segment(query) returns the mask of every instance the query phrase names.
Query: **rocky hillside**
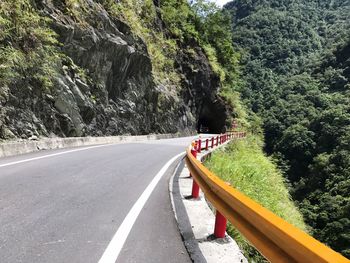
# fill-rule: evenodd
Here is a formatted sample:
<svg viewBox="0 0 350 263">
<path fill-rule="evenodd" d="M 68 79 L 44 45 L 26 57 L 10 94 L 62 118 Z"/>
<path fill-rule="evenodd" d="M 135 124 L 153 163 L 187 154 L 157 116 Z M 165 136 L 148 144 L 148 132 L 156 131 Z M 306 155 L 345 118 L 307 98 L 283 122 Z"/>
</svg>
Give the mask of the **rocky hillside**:
<svg viewBox="0 0 350 263">
<path fill-rule="evenodd" d="M 31 138 L 42 136 L 72 136 L 163 133 L 194 132 L 200 124 L 209 126 L 212 132 L 222 132 L 229 109 L 217 94 L 220 86 L 220 79 L 213 71 L 203 50 L 197 41 L 189 39 L 181 41 L 172 35 L 163 19 L 164 13 L 158 1 L 146 1 L 136 8 L 132 1 L 62 0 L 4 0 L 0 4 L 0 139 Z M 145 14 L 141 12 L 145 7 L 150 14 Z M 139 18 L 137 24 L 132 22 L 134 18 Z M 170 46 L 173 50 L 170 55 Z"/>
</svg>

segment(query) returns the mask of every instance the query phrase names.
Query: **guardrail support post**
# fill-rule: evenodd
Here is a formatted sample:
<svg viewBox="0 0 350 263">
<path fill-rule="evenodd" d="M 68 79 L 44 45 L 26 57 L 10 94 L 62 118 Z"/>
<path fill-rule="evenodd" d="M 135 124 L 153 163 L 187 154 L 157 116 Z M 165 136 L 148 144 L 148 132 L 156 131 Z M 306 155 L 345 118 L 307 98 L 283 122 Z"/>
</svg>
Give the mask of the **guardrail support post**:
<svg viewBox="0 0 350 263">
<path fill-rule="evenodd" d="M 191 154 L 196 158 L 197 158 L 196 143 L 192 143 Z M 190 177 L 192 177 L 192 175 L 190 172 Z"/>
<path fill-rule="evenodd" d="M 212 137 L 211 140 L 211 148 L 215 147 L 214 146 L 214 137 Z"/>
<path fill-rule="evenodd" d="M 201 146 L 201 139 L 199 139 L 197 144 L 197 142 L 196 141 L 193 145 L 192 143 L 191 153 L 196 159 L 197 157 L 197 153 L 200 152 Z M 192 198 L 198 198 L 199 196 L 199 186 L 194 179 L 191 173 L 190 172 L 190 177 L 192 177 L 193 184 L 192 187 Z"/>
<path fill-rule="evenodd" d="M 216 146 L 218 146 L 219 142 L 219 136 L 217 136 L 216 141 Z"/>
<path fill-rule="evenodd" d="M 198 143 L 198 147 L 197 152 L 200 153 L 201 153 L 201 146 L 202 148 L 201 144 L 201 140 L 199 137 Z"/>
<path fill-rule="evenodd" d="M 206 139 L 206 144 L 205 149 L 208 150 L 209 144 L 209 139 Z"/>
<path fill-rule="evenodd" d="M 214 236 L 217 238 L 224 238 L 225 236 L 226 229 L 227 225 L 227 220 L 217 209 L 216 212 L 216 217 L 215 221 Z"/>
<path fill-rule="evenodd" d="M 193 179 L 192 190 L 192 198 L 198 198 L 199 196 L 199 192 L 200 188 L 196 181 Z"/>
</svg>

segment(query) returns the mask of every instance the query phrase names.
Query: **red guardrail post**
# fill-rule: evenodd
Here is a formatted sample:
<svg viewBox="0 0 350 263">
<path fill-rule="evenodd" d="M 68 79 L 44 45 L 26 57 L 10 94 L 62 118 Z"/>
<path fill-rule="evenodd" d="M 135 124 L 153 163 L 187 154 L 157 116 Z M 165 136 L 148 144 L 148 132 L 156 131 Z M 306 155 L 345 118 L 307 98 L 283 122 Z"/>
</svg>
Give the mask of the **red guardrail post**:
<svg viewBox="0 0 350 263">
<path fill-rule="evenodd" d="M 197 152 L 200 153 L 201 153 L 201 146 L 202 148 L 201 143 L 201 138 L 199 138 L 198 143 L 198 147 Z"/>
<path fill-rule="evenodd" d="M 193 147 L 192 146 L 191 153 L 196 159 L 197 157 L 197 152 L 195 148 Z"/>
<path fill-rule="evenodd" d="M 225 236 L 226 229 L 227 225 L 227 220 L 217 209 L 216 212 L 216 217 L 215 221 L 214 236 L 217 238 L 224 238 Z"/>
<path fill-rule="evenodd" d="M 199 192 L 200 188 L 196 181 L 193 179 L 192 190 L 192 198 L 198 198 L 199 196 Z"/>
<path fill-rule="evenodd" d="M 219 142 L 219 136 L 217 136 L 216 141 L 216 146 L 218 146 Z"/>
<path fill-rule="evenodd" d="M 208 150 L 209 144 L 209 139 L 206 139 L 206 144 L 205 149 Z"/>
<path fill-rule="evenodd" d="M 224 238 L 227 226 L 227 220 L 217 209 L 216 212 L 215 224 L 214 231 L 214 236 L 217 238 Z M 225 183 L 228 185 L 230 185 L 230 183 L 228 182 Z"/>
<path fill-rule="evenodd" d="M 190 172 L 190 178 L 191 176 L 193 181 L 192 190 L 192 198 L 198 198 L 199 196 L 199 186 L 194 179 Z M 200 138 L 197 145 L 197 140 L 193 145 L 192 143 L 191 153 L 196 159 L 197 157 L 197 153 L 199 148 L 200 150 Z"/>
<path fill-rule="evenodd" d="M 192 145 L 191 149 L 191 153 L 196 159 L 197 157 L 196 142 L 193 142 Z M 191 173 L 190 172 L 190 177 L 192 177 Z"/>
<path fill-rule="evenodd" d="M 214 137 L 212 137 L 211 140 L 211 148 L 215 147 L 214 146 Z"/>
</svg>

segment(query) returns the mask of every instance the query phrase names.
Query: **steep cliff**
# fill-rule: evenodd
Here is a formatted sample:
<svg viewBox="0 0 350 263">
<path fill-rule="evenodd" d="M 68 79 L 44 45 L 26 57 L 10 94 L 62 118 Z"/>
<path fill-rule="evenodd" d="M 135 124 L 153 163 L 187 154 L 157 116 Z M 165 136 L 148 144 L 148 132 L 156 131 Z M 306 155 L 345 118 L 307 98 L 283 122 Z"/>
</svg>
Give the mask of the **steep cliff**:
<svg viewBox="0 0 350 263">
<path fill-rule="evenodd" d="M 174 41 L 176 49 L 174 56 L 173 73 L 177 78 L 167 78 L 166 74 L 155 76 L 154 68 L 158 66 L 149 53 L 149 45 L 128 24 L 106 8 L 105 1 L 38 0 L 34 1 L 26 0 L 6 1 L 0 4 L 1 10 L 0 28 L 4 29 L 0 39 L 0 59 L 2 66 L 0 72 L 0 139 L 23 138 L 35 138 L 39 136 L 71 136 L 163 133 L 194 132 L 200 124 L 209 126 L 212 132 L 222 132 L 229 109 L 217 94 L 220 84 L 219 78 L 212 70 L 205 54 L 196 41 L 189 41 L 181 43 Z M 150 29 L 165 38 L 169 38 L 167 29 L 160 16 L 160 8 L 152 3 L 152 7 L 156 12 Z M 49 35 L 51 42 L 45 40 L 44 33 Z M 155 43 L 155 49 L 163 49 L 160 44 Z M 21 64 L 31 64 L 26 69 Z"/>
</svg>

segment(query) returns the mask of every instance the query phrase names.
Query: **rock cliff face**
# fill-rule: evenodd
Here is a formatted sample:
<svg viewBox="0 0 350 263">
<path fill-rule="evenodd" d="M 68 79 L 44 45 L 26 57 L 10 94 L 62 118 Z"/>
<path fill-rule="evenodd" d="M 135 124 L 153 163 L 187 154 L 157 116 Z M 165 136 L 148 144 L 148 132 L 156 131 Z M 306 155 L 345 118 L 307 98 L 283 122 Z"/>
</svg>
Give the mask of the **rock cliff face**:
<svg viewBox="0 0 350 263">
<path fill-rule="evenodd" d="M 3 88 L 0 97 L 1 106 L 0 117 L 0 139 L 17 138 L 34 138 L 38 136 L 72 136 L 132 134 L 194 132 L 200 125 L 209 126 L 212 132 L 221 132 L 225 124 L 227 110 L 225 105 L 216 94 L 219 86 L 219 80 L 212 71 L 205 55 L 201 49 L 194 45 L 195 55 L 180 51 L 177 56 L 177 71 L 182 77 L 181 86 L 174 88 L 156 83 L 152 73 L 152 63 L 149 57 L 146 44 L 132 33 L 128 25 L 110 16 L 102 6 L 91 0 L 86 1 L 91 15 L 87 21 L 76 21 L 64 13 L 61 1 L 37 0 L 37 7 L 42 15 L 51 18 L 50 26 L 57 34 L 64 56 L 58 76 L 55 77 L 54 88 L 47 90 L 38 89 L 34 86 L 28 86 L 24 89 L 13 85 Z M 79 69 L 85 69 L 83 74 Z"/>
</svg>

